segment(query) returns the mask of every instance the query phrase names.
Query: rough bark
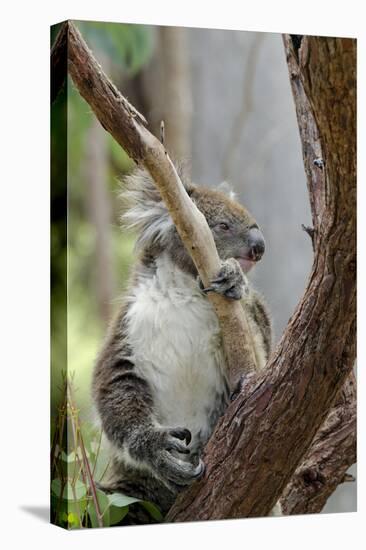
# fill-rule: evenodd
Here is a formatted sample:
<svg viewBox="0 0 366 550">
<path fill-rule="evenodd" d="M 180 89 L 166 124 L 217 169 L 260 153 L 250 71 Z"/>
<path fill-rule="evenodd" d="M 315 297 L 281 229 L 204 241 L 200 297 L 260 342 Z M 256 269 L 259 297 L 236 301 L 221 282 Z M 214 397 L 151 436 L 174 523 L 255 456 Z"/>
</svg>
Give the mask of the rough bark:
<svg viewBox="0 0 366 550">
<path fill-rule="evenodd" d="M 194 485 L 179 498 L 169 515 L 171 521 L 196 520 L 267 515 L 282 493 L 320 428 L 353 366 L 355 357 L 356 292 L 355 287 L 355 200 L 356 188 L 355 153 L 355 41 L 343 39 L 303 37 L 298 49 L 288 52 L 289 59 L 297 61 L 298 80 L 294 79 L 309 99 L 309 109 L 302 114 L 304 121 L 316 135 L 318 145 L 314 148 L 303 141 L 304 156 L 312 160 L 306 168 L 313 219 L 314 264 L 305 293 L 265 371 L 258 375 L 252 371 L 246 377 L 242 390 L 219 423 L 205 450 L 206 473 L 204 479 Z M 157 184 L 183 240 L 187 245 L 205 284 L 217 270 L 218 260 L 211 234 L 198 212 L 187 199 L 174 167 L 164 149 L 145 128 L 144 120 L 107 79 L 93 58 L 74 27 L 69 25 L 69 71 L 76 85 L 103 125 L 135 160 L 147 167 Z M 239 366 L 241 358 L 238 349 L 240 337 L 246 335 L 231 304 L 221 300 L 214 304 L 222 326 L 230 367 Z"/>
<path fill-rule="evenodd" d="M 325 422 L 317 434 L 303 461 L 299 466 L 281 498 L 282 507 L 285 514 L 315 513 L 321 511 L 330 495 L 346 478 L 346 471 L 356 460 L 356 384 L 355 375 L 351 373 Z M 293 37 L 285 36 L 284 42 L 289 70 L 290 80 L 295 102 L 300 133 L 303 146 L 304 162 L 308 180 L 310 199 L 313 203 L 313 212 L 317 210 L 316 197 L 311 190 L 314 185 L 320 186 L 324 184 L 323 173 L 325 163 L 322 157 L 321 144 L 318 130 L 301 78 L 301 68 L 299 60 L 303 66 L 304 53 L 299 50 L 303 37 L 297 36 Z M 315 233 L 314 228 L 302 227 L 310 236 L 314 244 Z M 352 125 L 351 132 L 355 141 L 355 127 Z M 350 338 L 352 342 L 355 337 L 352 331 Z M 305 41 L 304 51 L 308 48 Z"/>
<path fill-rule="evenodd" d="M 67 49 L 68 29 L 67 25 L 63 24 L 56 38 L 51 50 L 51 104 L 54 102 L 66 78 L 67 72 Z"/>
<path fill-rule="evenodd" d="M 352 480 L 348 478 L 347 470 L 356 460 L 356 378 L 352 372 L 340 393 L 335 404 L 322 427 L 316 435 L 314 440 L 302 463 L 297 469 L 281 498 L 281 507 L 285 515 L 312 513 L 318 513 L 323 509 L 329 497 L 340 483 Z"/>
<path fill-rule="evenodd" d="M 206 477 L 179 498 L 169 514 L 169 520 L 174 521 L 267 515 L 287 485 L 325 418 L 353 366 L 355 357 L 356 292 L 355 270 L 356 262 L 356 101 L 356 44 L 354 40 L 303 36 L 294 42 L 287 35 L 285 42 L 302 142 L 313 221 L 314 264 L 305 293 L 263 375 L 245 386 L 240 396 L 230 407 L 216 429 L 206 448 Z"/>
<path fill-rule="evenodd" d="M 146 120 L 122 95 L 108 78 L 91 53 L 77 29 L 72 23 L 68 21 L 68 69 L 74 83 L 82 96 L 89 104 L 102 125 L 116 140 L 136 163 L 142 165 L 150 172 L 171 215 L 172 219 L 183 242 L 192 257 L 202 281 L 207 286 L 220 270 L 220 261 L 212 234 L 204 217 L 194 204 L 186 192 L 174 166 L 164 146 L 146 128 Z M 220 323 L 229 376 L 233 387 L 240 373 L 248 373 L 256 369 L 256 362 L 252 337 L 241 303 L 231 301 L 211 292 L 209 298 L 214 307 Z M 242 338 L 236 338 L 239 333 Z"/>
</svg>

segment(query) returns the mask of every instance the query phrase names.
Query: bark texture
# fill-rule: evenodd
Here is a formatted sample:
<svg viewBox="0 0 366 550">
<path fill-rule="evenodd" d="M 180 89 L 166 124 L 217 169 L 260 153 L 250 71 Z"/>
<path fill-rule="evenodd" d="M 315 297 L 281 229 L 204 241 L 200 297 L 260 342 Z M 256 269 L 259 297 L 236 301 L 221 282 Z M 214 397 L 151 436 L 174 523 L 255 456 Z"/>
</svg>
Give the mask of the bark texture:
<svg viewBox="0 0 366 550">
<path fill-rule="evenodd" d="M 323 509 L 329 497 L 340 483 L 352 481 L 347 474 L 347 470 L 356 460 L 356 378 L 352 372 L 340 393 L 335 404 L 322 427 L 316 435 L 311 447 L 286 488 L 281 498 L 281 507 L 285 515 L 312 513 L 318 513 Z"/>
<path fill-rule="evenodd" d="M 321 511 L 329 497 L 339 484 L 347 480 L 346 470 L 356 462 L 356 377 L 351 373 L 340 393 L 333 408 L 315 438 L 303 461 L 299 466 L 281 498 L 281 504 L 285 514 L 317 513 Z M 306 59 L 308 46 L 306 37 L 296 35 L 291 37 L 287 35 L 283 37 L 289 70 L 291 85 L 294 97 L 303 149 L 304 164 L 307 175 L 310 199 L 313 213 L 320 211 L 320 201 L 316 201 L 316 194 L 311 191 L 316 186 L 324 185 L 324 176 L 325 162 L 322 157 L 321 142 L 317 125 L 312 112 L 301 75 L 301 71 Z M 356 137 L 355 118 L 352 122 L 350 143 L 355 156 Z M 303 227 L 312 240 L 314 247 L 316 234 L 314 228 Z M 355 333 L 350 331 L 350 346 L 355 340 Z M 355 64 L 355 49 L 350 61 Z M 313 214 L 314 226 L 316 222 L 316 215 Z M 351 92 L 355 92 L 355 83 Z M 356 166 L 352 168 L 356 174 Z"/>
<path fill-rule="evenodd" d="M 301 137 L 314 227 L 311 231 L 314 249 L 314 263 L 305 293 L 263 375 L 253 380 L 248 379 L 239 398 L 231 405 L 215 431 L 206 448 L 206 477 L 178 498 L 169 515 L 171 521 L 210 519 L 267 515 L 287 485 L 325 419 L 353 366 L 355 358 L 356 292 L 356 42 L 350 39 L 286 36 L 285 44 Z"/>
<path fill-rule="evenodd" d="M 102 125 L 116 140 L 136 163 L 144 166 L 151 174 L 169 211 L 180 236 L 190 254 L 205 285 L 216 276 L 220 268 L 220 261 L 212 234 L 204 217 L 194 204 L 186 192 L 174 166 L 165 148 L 146 128 L 147 123 L 145 119 L 122 95 L 108 78 L 91 53 L 76 27 L 68 21 L 68 69 L 73 81 L 83 98 L 88 102 Z M 240 373 L 249 372 L 256 369 L 256 364 L 250 331 L 243 309 L 239 303 L 211 293 L 209 297 L 216 311 L 220 324 L 228 368 L 233 386 Z M 236 338 L 239 333 L 242 338 Z"/>
<path fill-rule="evenodd" d="M 63 24 L 56 38 L 51 50 L 51 104 L 54 102 L 66 78 L 67 72 L 67 49 L 68 29 L 67 25 Z"/>
</svg>

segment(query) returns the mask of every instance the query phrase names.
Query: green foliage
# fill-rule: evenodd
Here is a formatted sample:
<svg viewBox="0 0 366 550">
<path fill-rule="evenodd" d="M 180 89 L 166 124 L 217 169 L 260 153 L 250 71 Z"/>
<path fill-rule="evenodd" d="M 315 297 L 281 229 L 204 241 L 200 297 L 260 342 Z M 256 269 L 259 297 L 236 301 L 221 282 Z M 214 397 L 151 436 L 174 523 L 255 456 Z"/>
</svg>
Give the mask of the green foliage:
<svg viewBox="0 0 366 550">
<path fill-rule="evenodd" d="M 148 512 L 151 523 L 161 522 L 164 518 L 157 506 L 150 502 L 137 499 L 120 493 L 106 494 L 98 489 L 98 482 L 102 481 L 108 467 L 108 461 L 102 450 L 101 439 L 101 434 L 98 429 L 80 419 L 80 411 L 75 405 L 75 390 L 73 378 L 64 379 L 57 415 L 53 429 L 53 439 L 51 455 L 51 517 L 53 522 L 63 527 L 70 529 L 85 527 L 104 527 L 129 523 L 129 514 L 131 505 L 140 507 Z"/>
</svg>

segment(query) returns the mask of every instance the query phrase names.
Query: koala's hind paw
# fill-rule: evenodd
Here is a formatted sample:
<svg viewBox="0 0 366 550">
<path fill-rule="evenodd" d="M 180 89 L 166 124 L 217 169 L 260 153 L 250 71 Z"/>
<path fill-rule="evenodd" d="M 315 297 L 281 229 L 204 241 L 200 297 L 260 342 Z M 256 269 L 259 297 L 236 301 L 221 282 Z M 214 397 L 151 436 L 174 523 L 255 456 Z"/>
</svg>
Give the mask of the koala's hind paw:
<svg viewBox="0 0 366 550">
<path fill-rule="evenodd" d="M 203 461 L 200 458 L 198 464 L 194 464 L 180 459 L 170 453 L 165 451 L 159 456 L 159 473 L 166 479 L 175 485 L 182 488 L 191 484 L 203 476 L 205 468 Z"/>
<path fill-rule="evenodd" d="M 183 487 L 189 485 L 202 476 L 204 472 L 204 464 L 202 460 L 190 455 L 189 444 L 191 440 L 191 432 L 185 428 L 165 429 L 155 441 L 154 465 L 159 475 L 173 484 L 178 487 Z"/>
<path fill-rule="evenodd" d="M 248 282 L 237 260 L 233 258 L 231 258 L 223 262 L 220 270 L 216 278 L 210 281 L 210 286 L 201 290 L 205 293 L 212 292 L 216 292 L 230 299 L 239 300 L 243 298 L 249 291 Z"/>
<path fill-rule="evenodd" d="M 170 435 L 181 440 L 185 440 L 187 447 L 190 443 L 192 438 L 191 432 L 188 429 L 184 428 L 178 428 L 170 430 Z"/>
</svg>

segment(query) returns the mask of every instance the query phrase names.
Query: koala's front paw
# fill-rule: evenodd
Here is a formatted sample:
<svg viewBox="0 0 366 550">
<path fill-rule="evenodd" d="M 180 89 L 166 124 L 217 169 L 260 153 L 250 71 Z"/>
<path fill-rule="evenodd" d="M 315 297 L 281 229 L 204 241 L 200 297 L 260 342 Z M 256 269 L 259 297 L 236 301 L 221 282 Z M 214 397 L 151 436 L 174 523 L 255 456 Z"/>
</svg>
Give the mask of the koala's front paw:
<svg viewBox="0 0 366 550">
<path fill-rule="evenodd" d="M 234 257 L 222 262 L 221 269 L 216 277 L 210 281 L 210 286 L 206 288 L 202 288 L 202 291 L 206 293 L 213 291 L 223 295 L 224 296 L 236 300 L 242 299 L 249 291 L 248 282 L 238 262 Z"/>
<path fill-rule="evenodd" d="M 195 460 L 189 456 L 191 451 L 188 446 L 191 440 L 191 432 L 185 428 L 163 429 L 157 434 L 154 440 L 154 448 L 151 456 L 154 468 L 159 476 L 169 481 L 177 486 L 183 487 L 189 485 L 194 481 L 202 477 L 204 470 L 204 464 L 201 459 Z"/>
</svg>

